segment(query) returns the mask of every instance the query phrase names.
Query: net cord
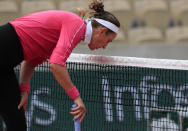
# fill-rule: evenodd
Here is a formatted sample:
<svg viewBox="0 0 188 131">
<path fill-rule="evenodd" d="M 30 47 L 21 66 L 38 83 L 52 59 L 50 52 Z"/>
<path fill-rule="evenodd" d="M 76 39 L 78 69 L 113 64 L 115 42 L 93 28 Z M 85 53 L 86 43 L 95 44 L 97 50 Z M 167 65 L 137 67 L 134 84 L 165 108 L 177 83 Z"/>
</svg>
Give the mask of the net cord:
<svg viewBox="0 0 188 131">
<path fill-rule="evenodd" d="M 126 66 L 141 67 L 151 68 L 168 69 L 186 70 L 188 70 L 188 60 L 183 60 L 167 59 L 163 59 L 145 58 L 132 57 L 114 56 L 106 56 L 98 55 L 80 54 L 72 53 L 68 59 L 67 62 L 85 63 L 101 64 L 106 65 Z"/>
</svg>

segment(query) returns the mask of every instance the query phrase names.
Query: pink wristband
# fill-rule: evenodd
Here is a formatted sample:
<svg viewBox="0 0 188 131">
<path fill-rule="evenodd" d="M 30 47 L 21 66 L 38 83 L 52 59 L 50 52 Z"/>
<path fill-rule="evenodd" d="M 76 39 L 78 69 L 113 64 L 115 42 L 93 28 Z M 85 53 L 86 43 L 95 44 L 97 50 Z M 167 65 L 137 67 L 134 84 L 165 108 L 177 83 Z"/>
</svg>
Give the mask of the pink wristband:
<svg viewBox="0 0 188 131">
<path fill-rule="evenodd" d="M 23 92 L 27 92 L 29 94 L 30 89 L 30 85 L 25 83 L 21 83 L 20 85 L 20 89 L 21 93 Z"/>
<path fill-rule="evenodd" d="M 80 95 L 75 85 L 74 87 L 69 90 L 66 92 L 71 99 L 73 100 L 77 97 L 80 96 Z"/>
</svg>

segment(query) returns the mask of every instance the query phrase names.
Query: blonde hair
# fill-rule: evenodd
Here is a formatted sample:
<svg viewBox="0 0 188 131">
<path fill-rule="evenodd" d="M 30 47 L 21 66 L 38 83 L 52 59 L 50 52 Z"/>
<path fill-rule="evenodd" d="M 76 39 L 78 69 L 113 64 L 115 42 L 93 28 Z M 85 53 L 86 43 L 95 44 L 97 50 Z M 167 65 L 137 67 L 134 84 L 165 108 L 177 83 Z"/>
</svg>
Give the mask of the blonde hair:
<svg viewBox="0 0 188 131">
<path fill-rule="evenodd" d="M 83 19 L 84 19 L 86 11 L 85 10 L 81 8 L 77 8 L 78 15 Z"/>
</svg>

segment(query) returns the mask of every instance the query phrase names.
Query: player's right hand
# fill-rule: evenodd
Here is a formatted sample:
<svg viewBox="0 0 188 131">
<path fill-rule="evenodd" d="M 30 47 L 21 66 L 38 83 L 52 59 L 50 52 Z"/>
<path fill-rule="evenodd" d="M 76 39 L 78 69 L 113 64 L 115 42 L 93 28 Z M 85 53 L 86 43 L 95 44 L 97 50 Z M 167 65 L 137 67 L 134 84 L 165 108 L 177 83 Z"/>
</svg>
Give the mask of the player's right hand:
<svg viewBox="0 0 188 131">
<path fill-rule="evenodd" d="M 78 97 L 75 99 L 74 98 L 74 103 L 78 106 L 76 108 L 72 108 L 70 113 L 75 116 L 76 114 L 76 116 L 73 120 L 81 119 L 78 121 L 81 123 L 85 116 L 86 110 L 86 108 L 80 96 Z"/>
</svg>

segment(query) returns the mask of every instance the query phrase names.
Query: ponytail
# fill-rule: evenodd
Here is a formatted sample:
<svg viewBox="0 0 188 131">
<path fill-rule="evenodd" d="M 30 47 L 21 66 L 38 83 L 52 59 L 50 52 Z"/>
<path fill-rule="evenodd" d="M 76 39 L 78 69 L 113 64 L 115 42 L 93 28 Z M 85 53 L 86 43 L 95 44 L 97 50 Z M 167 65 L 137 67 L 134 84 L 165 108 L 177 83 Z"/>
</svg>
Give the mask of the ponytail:
<svg viewBox="0 0 188 131">
<path fill-rule="evenodd" d="M 118 19 L 112 14 L 109 12 L 104 10 L 104 5 L 102 1 L 100 0 L 92 0 L 89 4 L 89 9 L 94 11 L 90 11 L 88 14 L 88 17 L 91 18 L 93 17 L 94 18 L 102 19 L 112 23 L 118 27 L 120 27 L 120 23 Z M 96 28 L 99 26 L 104 26 L 94 20 L 93 22 L 92 20 L 92 25 L 95 29 Z M 112 33 L 114 31 L 109 30 L 108 33 Z"/>
</svg>

